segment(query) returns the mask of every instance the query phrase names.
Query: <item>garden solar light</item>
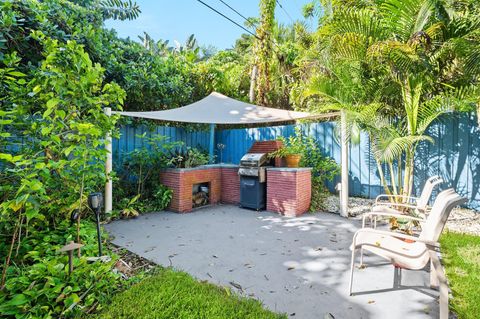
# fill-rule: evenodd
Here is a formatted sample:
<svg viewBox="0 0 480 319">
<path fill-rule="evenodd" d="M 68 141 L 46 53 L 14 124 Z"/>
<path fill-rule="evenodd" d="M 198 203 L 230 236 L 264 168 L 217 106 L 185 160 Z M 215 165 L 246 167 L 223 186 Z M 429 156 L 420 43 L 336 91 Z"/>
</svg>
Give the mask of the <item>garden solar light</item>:
<svg viewBox="0 0 480 319">
<path fill-rule="evenodd" d="M 94 193 L 91 193 L 88 197 L 88 204 L 89 206 L 95 213 L 97 225 L 98 248 L 98 251 L 99 257 L 102 256 L 101 233 L 100 230 L 100 212 L 102 207 L 103 201 L 103 197 L 102 193 L 98 192 Z"/>
<path fill-rule="evenodd" d="M 84 246 L 84 245 L 70 241 L 70 243 L 64 246 L 60 249 L 60 252 L 66 252 L 68 253 L 69 263 L 69 274 L 71 274 L 73 270 L 73 251 L 76 249 L 78 249 Z"/>
</svg>

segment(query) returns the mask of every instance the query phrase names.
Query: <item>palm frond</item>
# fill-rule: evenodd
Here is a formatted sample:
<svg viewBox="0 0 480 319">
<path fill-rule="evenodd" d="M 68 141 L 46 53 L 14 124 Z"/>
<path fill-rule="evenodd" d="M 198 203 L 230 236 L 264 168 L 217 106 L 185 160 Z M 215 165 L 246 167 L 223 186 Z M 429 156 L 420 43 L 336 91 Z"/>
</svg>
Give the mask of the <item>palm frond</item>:
<svg viewBox="0 0 480 319">
<path fill-rule="evenodd" d="M 332 45 L 330 49 L 333 59 L 341 59 L 355 61 L 359 61 L 365 58 L 366 53 L 367 49 L 366 44 L 367 44 L 367 40 L 365 36 L 361 34 L 348 32 L 344 34 L 339 35 L 335 35 L 332 39 Z"/>
<path fill-rule="evenodd" d="M 433 13 L 434 5 L 434 0 L 386 0 L 381 6 L 381 13 L 384 17 L 386 22 L 385 26 L 391 32 L 397 36 L 399 40 L 406 42 L 415 32 L 422 31 L 428 24 Z"/>
<path fill-rule="evenodd" d="M 414 145 L 422 141 L 427 141 L 433 143 L 433 139 L 431 137 L 424 135 L 414 136 L 410 135 L 402 136 L 394 129 L 388 131 L 382 130 L 383 134 L 375 136 L 373 140 L 372 147 L 373 153 L 376 159 L 382 162 L 393 162 L 404 154 L 406 150 L 410 148 Z"/>
<path fill-rule="evenodd" d="M 368 9 L 348 8 L 346 9 L 340 9 L 335 11 L 333 20 L 331 26 L 333 34 L 341 34 L 354 33 L 362 36 L 366 39 L 370 39 L 379 40 L 384 38 L 386 34 L 381 20 L 374 10 Z"/>
</svg>

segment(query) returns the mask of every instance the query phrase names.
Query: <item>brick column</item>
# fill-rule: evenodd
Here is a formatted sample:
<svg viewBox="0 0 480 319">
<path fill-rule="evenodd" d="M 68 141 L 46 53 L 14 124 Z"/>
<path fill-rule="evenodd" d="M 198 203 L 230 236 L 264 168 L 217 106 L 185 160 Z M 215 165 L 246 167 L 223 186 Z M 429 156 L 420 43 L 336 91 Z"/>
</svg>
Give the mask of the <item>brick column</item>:
<svg viewBox="0 0 480 319">
<path fill-rule="evenodd" d="M 311 199 L 311 168 L 267 168 L 267 210 L 269 211 L 276 212 L 289 217 L 298 216 L 308 211 Z"/>
<path fill-rule="evenodd" d="M 238 166 L 235 165 L 229 166 L 226 165 L 221 167 L 221 202 L 228 204 L 239 204 L 240 200 L 240 178 L 238 174 Z"/>
<path fill-rule="evenodd" d="M 184 191 L 183 174 L 183 170 L 179 169 L 168 169 L 161 172 L 160 175 L 160 182 L 169 188 L 173 191 L 172 198 L 168 207 L 168 209 L 173 211 L 178 212 L 188 211 L 191 207 L 191 197 L 190 200 L 190 208 L 181 200 L 182 194 Z"/>
</svg>

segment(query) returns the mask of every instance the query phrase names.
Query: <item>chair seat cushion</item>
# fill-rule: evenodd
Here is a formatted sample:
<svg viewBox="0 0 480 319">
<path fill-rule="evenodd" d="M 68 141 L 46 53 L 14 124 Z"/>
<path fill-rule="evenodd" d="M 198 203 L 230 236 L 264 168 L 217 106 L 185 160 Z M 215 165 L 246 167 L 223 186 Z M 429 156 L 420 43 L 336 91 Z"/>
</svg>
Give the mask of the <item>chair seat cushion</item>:
<svg viewBox="0 0 480 319">
<path fill-rule="evenodd" d="M 418 242 L 407 242 L 402 239 L 392 236 L 367 232 L 358 232 L 356 239 L 356 248 L 360 248 L 360 247 L 386 259 L 401 267 L 411 269 L 422 269 L 429 262 L 429 256 L 428 249 L 424 243 Z"/>
</svg>

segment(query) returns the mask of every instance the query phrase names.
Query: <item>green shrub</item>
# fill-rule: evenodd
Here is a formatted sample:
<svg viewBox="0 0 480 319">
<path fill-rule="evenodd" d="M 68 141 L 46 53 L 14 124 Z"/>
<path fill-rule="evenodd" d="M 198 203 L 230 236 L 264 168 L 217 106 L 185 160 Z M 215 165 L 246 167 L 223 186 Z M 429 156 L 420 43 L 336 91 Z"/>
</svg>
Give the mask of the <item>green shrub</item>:
<svg viewBox="0 0 480 319">
<path fill-rule="evenodd" d="M 75 250 L 74 259 L 74 271 L 68 276 L 68 258 L 66 254 L 57 252 L 66 243 L 75 239 L 76 229 L 64 222 L 55 229 L 33 232 L 23 239 L 18 253 L 19 259 L 6 270 L 7 278 L 4 289 L 0 293 L 0 313 L 8 318 L 53 318 L 61 316 L 72 317 L 90 309 L 112 297 L 112 293 L 122 286 L 119 275 L 111 271 L 116 259 L 112 254 L 112 261 L 105 263 L 100 262 L 88 263 L 86 257 L 97 255 L 97 241 L 95 223 L 83 220 L 80 234 L 81 242 L 85 245 L 81 250 L 82 257 L 78 258 Z M 0 248 L 3 257 L 8 249 L 7 243 L 1 243 Z"/>
<path fill-rule="evenodd" d="M 208 154 L 196 148 L 189 147 L 185 147 L 182 142 L 169 142 L 166 136 L 155 135 L 148 137 L 146 133 L 136 136 L 144 140 L 143 146 L 130 152 L 124 157 L 123 164 L 115 170 L 119 171 L 118 177 L 115 181 L 115 208 L 109 217 L 111 218 L 122 217 L 134 217 L 142 213 L 164 210 L 170 202 L 173 192 L 160 183 L 159 176 L 161 170 L 170 167 L 180 167 L 185 168 L 194 167 L 208 163 Z"/>
<path fill-rule="evenodd" d="M 173 195 L 173 191 L 167 187 L 163 185 L 158 185 L 156 189 L 153 193 L 152 197 L 140 200 L 140 195 L 137 195 L 132 198 L 125 197 L 119 200 L 118 205 L 119 209 L 113 210 L 107 217 L 109 220 L 118 218 L 119 217 L 124 218 L 128 218 L 135 217 L 142 213 L 164 210 L 169 204 L 171 200 Z"/>
<path fill-rule="evenodd" d="M 153 198 L 152 204 L 153 208 L 157 211 L 164 210 L 169 204 L 171 200 L 173 195 L 173 191 L 167 187 L 163 185 L 159 185 L 153 195 L 154 200 Z"/>
<path fill-rule="evenodd" d="M 171 166 L 178 168 L 191 168 L 199 166 L 209 164 L 209 154 L 199 149 L 192 147 L 183 147 L 181 148 L 174 149 L 169 152 L 169 156 L 171 159 Z"/>
</svg>

